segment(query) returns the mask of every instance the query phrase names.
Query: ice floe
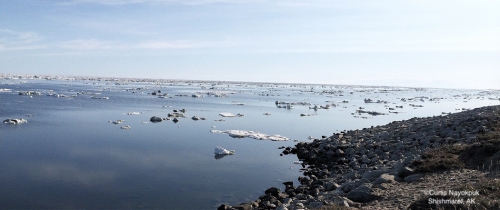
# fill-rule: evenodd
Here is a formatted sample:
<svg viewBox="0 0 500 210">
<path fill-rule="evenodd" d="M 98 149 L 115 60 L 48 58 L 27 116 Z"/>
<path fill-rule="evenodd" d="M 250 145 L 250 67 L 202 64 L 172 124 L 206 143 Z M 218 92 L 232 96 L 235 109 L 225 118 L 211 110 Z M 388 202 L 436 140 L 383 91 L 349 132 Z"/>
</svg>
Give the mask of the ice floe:
<svg viewBox="0 0 500 210">
<path fill-rule="evenodd" d="M 232 137 L 235 138 L 246 138 L 244 137 L 260 140 L 282 141 L 287 141 L 291 139 L 280 135 L 269 135 L 254 131 L 236 130 L 228 130 L 224 131 L 220 130 L 211 130 L 212 133 L 222 133 L 227 134 Z"/>
<path fill-rule="evenodd" d="M 217 155 L 233 155 L 235 154 L 235 150 L 228 150 L 219 146 L 216 146 L 214 152 Z"/>
<path fill-rule="evenodd" d="M 114 121 L 108 121 L 111 123 L 116 124 L 120 124 L 126 121 L 124 120 L 118 120 Z"/>
<path fill-rule="evenodd" d="M 236 115 L 232 113 L 227 112 L 223 112 L 218 114 L 223 117 L 242 117 L 245 115 L 241 113 L 236 114 Z"/>
<path fill-rule="evenodd" d="M 98 99 L 109 100 L 109 97 L 102 97 L 96 96 L 92 96 L 91 99 Z"/>
<path fill-rule="evenodd" d="M 10 124 L 14 124 L 27 123 L 27 120 L 23 119 L 7 119 L 3 121 L 3 123 Z"/>
<path fill-rule="evenodd" d="M 138 115 L 144 113 L 142 112 L 129 112 L 124 114 L 128 115 Z"/>
</svg>

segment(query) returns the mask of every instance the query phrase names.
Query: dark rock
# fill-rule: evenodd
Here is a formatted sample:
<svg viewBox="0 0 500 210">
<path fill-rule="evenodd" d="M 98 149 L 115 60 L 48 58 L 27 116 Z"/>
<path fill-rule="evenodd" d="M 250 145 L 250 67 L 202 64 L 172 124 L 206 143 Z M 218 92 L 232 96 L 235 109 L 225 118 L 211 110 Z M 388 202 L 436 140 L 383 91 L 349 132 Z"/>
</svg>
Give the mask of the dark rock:
<svg viewBox="0 0 500 210">
<path fill-rule="evenodd" d="M 239 210 L 251 210 L 252 208 L 252 204 L 248 203 L 244 203 L 239 205 L 233 206 L 234 209 Z"/>
<path fill-rule="evenodd" d="M 221 205 L 216 209 L 219 210 L 226 210 L 230 208 L 231 207 L 225 204 L 223 204 Z"/>
<path fill-rule="evenodd" d="M 322 202 L 309 202 L 308 207 L 311 209 L 315 209 L 320 208 L 324 205 L 323 204 Z"/>
<path fill-rule="evenodd" d="M 150 118 L 150 121 L 154 123 L 158 122 L 162 122 L 164 120 L 162 118 L 155 116 L 154 116 Z"/>
<path fill-rule="evenodd" d="M 369 186 L 365 185 L 362 185 L 351 191 L 347 194 L 347 198 L 348 198 L 353 201 L 358 202 L 364 203 L 369 202 L 377 198 L 377 196 L 373 193 L 374 191 Z"/>
<path fill-rule="evenodd" d="M 399 177 L 404 178 L 411 175 L 415 174 L 415 171 L 412 169 L 408 167 L 403 167 L 399 170 L 398 175 Z"/>
<path fill-rule="evenodd" d="M 272 187 L 268 189 L 265 192 L 265 194 L 270 194 L 275 197 L 277 198 L 281 195 L 279 195 L 281 191 L 281 190 L 275 187 Z"/>
<path fill-rule="evenodd" d="M 423 174 L 412 174 L 414 175 L 410 175 L 404 178 L 404 181 L 408 183 L 416 182 L 422 180 L 423 176 Z"/>
</svg>

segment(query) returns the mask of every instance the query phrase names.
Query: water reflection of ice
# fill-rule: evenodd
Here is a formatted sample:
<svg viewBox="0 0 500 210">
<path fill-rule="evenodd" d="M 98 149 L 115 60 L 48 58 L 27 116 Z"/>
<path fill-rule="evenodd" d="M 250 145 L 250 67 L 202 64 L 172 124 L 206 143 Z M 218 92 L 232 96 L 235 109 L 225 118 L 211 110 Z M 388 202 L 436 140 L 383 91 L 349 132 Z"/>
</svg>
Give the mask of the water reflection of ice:
<svg viewBox="0 0 500 210">
<path fill-rule="evenodd" d="M 169 206 L 172 209 L 192 208 L 211 209 L 218 202 L 230 202 L 222 195 L 235 189 L 233 200 L 241 201 L 252 193 L 280 183 L 273 183 L 276 179 L 296 180 L 300 172 L 295 169 L 293 156 L 280 157 L 278 146 L 293 146 L 295 141 L 256 141 L 252 139 L 234 139 L 229 137 L 273 140 L 296 139 L 309 142 L 307 136 L 327 136 L 346 129 L 359 129 L 414 117 L 423 117 L 453 113 L 482 106 L 500 104 L 500 90 L 464 90 L 398 87 L 253 83 L 201 81 L 97 78 L 84 77 L 80 78 L 51 77 L 39 78 L 25 78 L 13 80 L 0 80 L 0 88 L 8 91 L 0 91 L 2 114 L 7 118 L 17 119 L 28 113 L 33 114 L 28 123 L 21 126 L 10 126 L 2 123 L 2 146 L 0 150 L 0 164 L 5 168 L 0 173 L 0 184 L 7 186 L 0 198 L 13 201 L 26 193 L 33 195 L 33 205 L 64 196 L 68 191 L 86 194 L 82 196 L 68 197 L 66 202 L 80 208 L 103 208 L 106 204 L 126 208 L 139 207 L 144 204 L 151 208 L 165 208 L 169 205 L 181 205 L 180 200 L 190 200 L 189 206 Z M 147 123 L 153 115 L 163 119 L 169 117 L 169 108 L 178 110 L 185 109 L 190 116 L 206 116 L 208 120 L 181 120 L 175 123 Z M 210 152 L 214 145 L 223 145 L 228 148 L 238 150 L 238 154 L 220 161 L 214 161 Z M 114 123 L 124 122 L 134 128 L 123 132 Z M 40 94 L 29 98 L 18 93 L 37 90 Z M 221 116 L 220 113 L 245 113 L 244 117 Z M 109 100 L 92 100 L 89 95 L 105 95 Z M 55 92 L 59 95 L 76 96 L 67 101 L 54 96 Z M 102 202 L 93 195 L 110 198 Z M 224 133 L 229 136 L 208 133 L 216 127 L 215 133 Z M 222 159 L 226 155 L 214 154 L 216 160 Z M 193 180 L 209 180 L 202 183 L 193 184 Z M 78 204 L 79 200 L 96 205 Z M 158 93 L 169 96 L 158 99 Z M 42 193 L 48 188 L 54 193 Z M 229 187 L 222 189 L 216 188 L 223 185 Z M 300 117 L 301 113 L 312 117 Z M 132 193 L 135 200 L 128 199 Z"/>
</svg>

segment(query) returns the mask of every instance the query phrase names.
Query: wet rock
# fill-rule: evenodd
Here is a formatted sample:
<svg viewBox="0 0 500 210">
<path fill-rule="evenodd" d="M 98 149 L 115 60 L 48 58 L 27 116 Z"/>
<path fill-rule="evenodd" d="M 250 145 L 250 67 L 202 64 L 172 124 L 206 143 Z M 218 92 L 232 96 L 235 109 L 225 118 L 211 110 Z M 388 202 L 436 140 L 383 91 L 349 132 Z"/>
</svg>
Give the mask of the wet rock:
<svg viewBox="0 0 500 210">
<path fill-rule="evenodd" d="M 240 210 L 250 210 L 252 209 L 252 205 L 248 203 L 244 203 L 239 205 L 233 206 L 233 209 Z"/>
<path fill-rule="evenodd" d="M 230 208 L 230 206 L 225 204 L 221 204 L 217 209 L 218 210 L 226 210 Z"/>
<path fill-rule="evenodd" d="M 281 190 L 275 187 L 272 187 L 268 189 L 265 192 L 265 194 L 270 194 L 275 197 L 276 197 L 276 198 L 280 196 L 280 194 Z"/>
<path fill-rule="evenodd" d="M 154 123 L 161 122 L 163 121 L 163 119 L 159 117 L 155 116 L 154 116 L 150 118 L 150 121 Z"/>
</svg>

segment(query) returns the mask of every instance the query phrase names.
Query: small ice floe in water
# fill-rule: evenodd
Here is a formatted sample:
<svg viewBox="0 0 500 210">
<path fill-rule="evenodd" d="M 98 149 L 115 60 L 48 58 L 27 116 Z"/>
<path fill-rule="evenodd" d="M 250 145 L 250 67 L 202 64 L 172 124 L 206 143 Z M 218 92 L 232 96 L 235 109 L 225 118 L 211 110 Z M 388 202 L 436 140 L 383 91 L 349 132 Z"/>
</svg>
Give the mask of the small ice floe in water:
<svg viewBox="0 0 500 210">
<path fill-rule="evenodd" d="M 231 113 L 223 112 L 224 113 L 219 113 L 220 116 L 225 117 L 233 117 L 237 116 Z"/>
<path fill-rule="evenodd" d="M 260 140 L 282 141 L 287 141 L 291 139 L 280 135 L 271 135 L 260 133 L 255 131 L 235 130 L 228 130 L 224 131 L 218 130 L 211 130 L 212 133 L 224 133 L 234 138 L 244 138 L 246 137 L 255 139 Z"/>
<path fill-rule="evenodd" d="M 225 112 L 219 113 L 220 116 L 225 117 L 242 117 L 245 115 L 240 113 L 239 113 L 235 115 L 236 114 Z"/>
<path fill-rule="evenodd" d="M 214 154 L 219 155 L 234 155 L 235 153 L 235 151 L 233 150 L 228 150 L 219 146 L 216 146 L 214 152 Z"/>
<path fill-rule="evenodd" d="M 10 124 L 14 124 L 27 123 L 27 120 L 23 119 L 7 119 L 3 121 L 3 123 Z"/>
<path fill-rule="evenodd" d="M 190 119 L 197 121 L 195 120 L 206 120 L 206 117 L 203 117 L 194 116 Z"/>
<path fill-rule="evenodd" d="M 124 122 L 124 120 L 117 120 L 115 121 L 110 121 L 111 123 L 116 124 L 120 124 Z"/>
<path fill-rule="evenodd" d="M 92 96 L 91 99 L 100 99 L 109 100 L 109 97 L 104 97 Z"/>
<path fill-rule="evenodd" d="M 128 126 L 122 126 L 121 129 L 130 129 L 132 127 Z"/>
<path fill-rule="evenodd" d="M 141 112 L 129 112 L 124 114 L 128 115 L 138 115 L 143 113 Z"/>
</svg>

